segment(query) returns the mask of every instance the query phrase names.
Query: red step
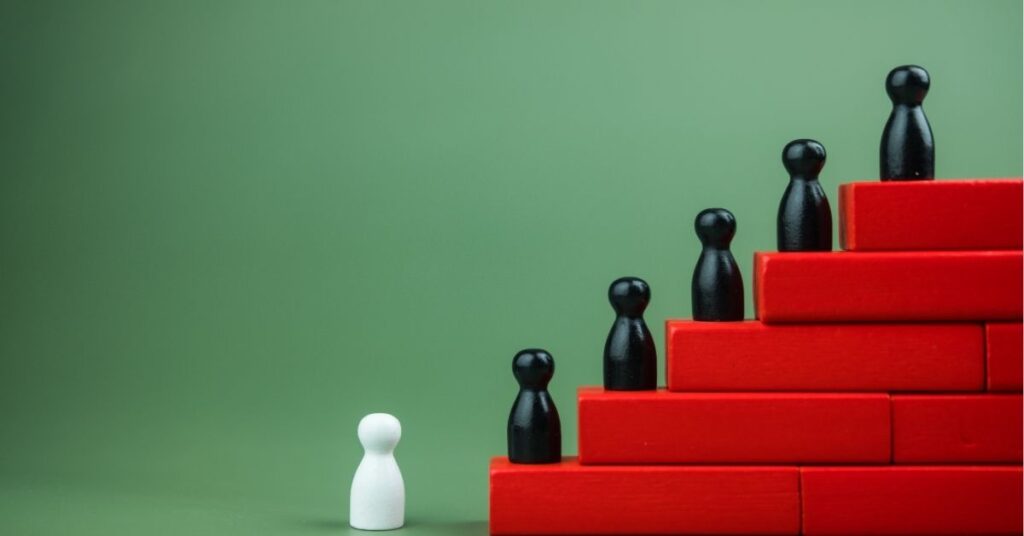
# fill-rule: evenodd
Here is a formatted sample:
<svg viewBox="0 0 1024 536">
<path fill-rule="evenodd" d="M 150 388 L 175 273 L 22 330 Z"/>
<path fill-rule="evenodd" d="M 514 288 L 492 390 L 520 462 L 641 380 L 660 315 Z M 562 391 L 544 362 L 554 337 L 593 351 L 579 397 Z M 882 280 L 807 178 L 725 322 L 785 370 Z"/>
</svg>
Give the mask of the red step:
<svg viewBox="0 0 1024 536">
<path fill-rule="evenodd" d="M 987 355 L 987 388 L 991 391 L 1022 391 L 1022 375 L 1024 375 L 1024 324 L 1017 322 L 1010 323 L 990 323 L 985 326 Z"/>
<path fill-rule="evenodd" d="M 985 341 L 980 324 L 815 324 L 767 325 L 757 321 L 735 322 L 700 322 L 670 319 L 666 324 L 666 345 L 667 383 L 669 391 L 885 391 L 981 391 L 985 387 Z"/>
<path fill-rule="evenodd" d="M 703 464 L 889 463 L 891 456 L 890 396 L 883 394 L 793 393 L 676 393 L 665 391 L 606 391 L 602 388 L 584 387 L 578 391 L 579 461 L 583 464 Z"/>
<path fill-rule="evenodd" d="M 890 466 L 886 467 L 801 467 L 803 534 L 810 536 L 826 535 L 909 535 L 1022 534 L 1022 468 L 1017 466 Z"/>
<path fill-rule="evenodd" d="M 493 458 L 490 467 L 490 535 L 651 534 L 800 534 L 798 468 L 792 467 L 636 466 L 581 466 L 571 457 L 558 464 L 540 465 L 518 465 L 509 463 L 506 458 Z"/>
<path fill-rule="evenodd" d="M 1022 179 L 991 180 L 953 180 L 898 182 L 860 182 L 841 185 L 839 192 L 840 243 L 843 249 L 854 251 L 887 250 L 976 250 L 1021 249 L 1023 245 L 1021 223 L 1024 219 Z"/>
<path fill-rule="evenodd" d="M 884 253 L 816 252 L 755 253 L 754 291 L 757 317 L 765 323 L 806 322 L 878 322 L 1020 320 L 1022 315 L 1022 275 L 1024 271 L 1024 254 L 1020 251 L 993 251 L 989 252 L 888 252 Z"/>
<path fill-rule="evenodd" d="M 1020 463 L 1024 459 L 1022 441 L 1024 435 L 1022 403 L 1022 396 L 1009 394 L 999 395 L 898 395 L 892 397 L 893 457 L 894 463 Z"/>
</svg>

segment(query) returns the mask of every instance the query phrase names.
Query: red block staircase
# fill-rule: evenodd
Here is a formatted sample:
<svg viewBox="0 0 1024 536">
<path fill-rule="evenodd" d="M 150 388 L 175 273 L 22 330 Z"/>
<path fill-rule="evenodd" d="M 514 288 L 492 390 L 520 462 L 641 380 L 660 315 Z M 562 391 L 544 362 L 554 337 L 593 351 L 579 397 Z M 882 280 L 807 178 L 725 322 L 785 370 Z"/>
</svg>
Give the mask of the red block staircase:
<svg viewBox="0 0 1024 536">
<path fill-rule="evenodd" d="M 496 457 L 490 467 L 490 533 L 495 535 L 626 534 L 761 534 L 852 535 L 1021 534 L 1023 512 L 1022 431 L 1022 276 L 1022 180 L 851 183 L 840 187 L 840 231 L 844 252 L 755 254 L 754 285 L 757 321 L 727 322 L 666 321 L 667 390 L 618 392 L 584 386 L 578 391 L 579 456 L 548 465 L 517 465 Z"/>
</svg>

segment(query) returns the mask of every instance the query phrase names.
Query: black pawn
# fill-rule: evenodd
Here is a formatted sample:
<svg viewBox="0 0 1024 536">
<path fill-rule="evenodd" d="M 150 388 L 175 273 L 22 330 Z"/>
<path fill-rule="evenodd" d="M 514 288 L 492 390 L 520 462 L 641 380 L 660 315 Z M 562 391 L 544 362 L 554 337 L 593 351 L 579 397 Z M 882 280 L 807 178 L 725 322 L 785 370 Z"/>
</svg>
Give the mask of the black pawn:
<svg viewBox="0 0 1024 536">
<path fill-rule="evenodd" d="M 922 103 L 930 87 L 930 78 L 928 72 L 920 66 L 908 65 L 895 68 L 889 74 L 886 80 L 886 90 L 893 104 L 893 108 L 882 135 L 880 147 L 880 177 L 882 181 L 896 181 L 929 180 L 934 178 L 934 143 L 931 128 L 923 110 Z"/>
<path fill-rule="evenodd" d="M 736 231 L 736 222 L 732 213 L 727 210 L 719 208 L 712 208 L 700 212 L 695 221 L 695 229 L 703 247 L 694 272 L 692 283 L 693 319 L 700 321 L 741 321 L 744 317 L 744 303 L 743 281 L 737 264 L 729 248 Z"/>
<path fill-rule="evenodd" d="M 559 414 L 547 389 L 554 372 L 554 360 L 547 351 L 540 349 L 526 349 L 516 354 L 513 361 L 513 373 L 520 386 L 520 390 L 511 410 L 507 426 L 508 446 L 508 458 L 512 463 L 529 464 L 558 463 L 561 459 L 561 431 Z"/>
<path fill-rule="evenodd" d="M 832 251 L 832 221 L 830 205 L 818 178 L 826 160 L 826 153 L 824 147 L 816 141 L 808 139 L 799 139 L 791 142 L 784 147 L 781 160 L 790 176 L 790 180 L 780 203 L 777 222 L 778 251 Z"/>
<path fill-rule="evenodd" d="M 656 349 L 653 338 L 642 316 L 650 301 L 651 295 L 649 286 L 644 280 L 633 277 L 624 277 L 612 282 L 608 292 L 608 298 L 617 316 L 608 335 L 604 350 L 604 388 L 610 390 L 656 390 L 657 374 L 657 363 Z"/>
</svg>

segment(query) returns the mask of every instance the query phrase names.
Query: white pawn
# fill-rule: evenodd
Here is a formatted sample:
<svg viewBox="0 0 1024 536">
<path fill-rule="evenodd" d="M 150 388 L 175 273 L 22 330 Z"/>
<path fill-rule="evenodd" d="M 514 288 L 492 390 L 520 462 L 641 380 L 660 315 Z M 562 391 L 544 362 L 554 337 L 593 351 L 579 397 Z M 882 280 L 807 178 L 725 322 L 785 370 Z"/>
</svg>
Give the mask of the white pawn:
<svg viewBox="0 0 1024 536">
<path fill-rule="evenodd" d="M 358 437 L 365 451 L 352 482 L 350 498 L 350 525 L 354 528 L 364 530 L 388 530 L 400 528 L 404 525 L 405 493 L 404 482 L 393 452 L 401 437 L 401 425 L 396 417 L 383 413 L 374 413 L 363 417 L 358 426 Z"/>
</svg>

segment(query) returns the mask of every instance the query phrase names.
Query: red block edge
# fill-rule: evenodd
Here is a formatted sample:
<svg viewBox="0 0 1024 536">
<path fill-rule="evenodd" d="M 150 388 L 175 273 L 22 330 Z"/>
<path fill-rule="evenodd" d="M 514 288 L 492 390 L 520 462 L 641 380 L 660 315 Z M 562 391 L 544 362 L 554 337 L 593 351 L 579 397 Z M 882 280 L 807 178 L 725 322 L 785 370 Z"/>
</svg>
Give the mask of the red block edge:
<svg viewBox="0 0 1024 536">
<path fill-rule="evenodd" d="M 560 464 L 538 465 L 516 465 L 503 458 L 493 458 L 490 467 L 490 535 L 621 534 L 800 534 L 799 473 L 796 467 L 648 466 L 631 467 L 609 466 L 580 466 L 574 458 L 565 458 Z"/>
<path fill-rule="evenodd" d="M 578 390 L 579 458 L 580 464 L 689 464 L 712 463 L 739 464 L 795 464 L 888 463 L 891 459 L 891 429 L 889 396 L 881 393 L 676 393 L 665 391 L 607 391 L 599 387 L 583 387 Z"/>
<path fill-rule="evenodd" d="M 799 253 L 755 252 L 754 288 L 757 317 L 765 323 L 839 322 L 883 322 L 1021 320 L 1022 310 L 1024 252 L 1016 251 L 950 252 L 845 252 Z"/>
<path fill-rule="evenodd" d="M 687 392 L 772 391 L 982 391 L 985 383 L 985 334 L 980 324 L 805 324 L 767 325 L 756 321 L 734 322 L 698 322 L 687 320 L 667 320 L 665 327 L 666 338 L 665 351 L 667 388 L 671 391 Z"/>
<path fill-rule="evenodd" d="M 1021 395 L 1007 394 L 980 394 L 976 395 L 897 395 L 892 397 L 893 449 L 894 462 L 898 464 L 914 463 L 1021 463 L 1024 433 L 1022 404 L 1024 400 Z"/>
<path fill-rule="evenodd" d="M 987 387 L 989 391 L 1009 391 L 1020 392 L 1024 386 L 1022 379 L 1024 375 L 1024 324 L 1017 322 L 1010 323 L 990 323 L 985 325 L 987 364 Z"/>
<path fill-rule="evenodd" d="M 885 467 L 801 467 L 801 483 L 803 534 L 810 536 L 827 535 L 865 535 L 896 534 L 907 535 L 1022 534 L 1022 501 L 1022 468 L 1017 466 L 891 466 Z"/>
<path fill-rule="evenodd" d="M 905 250 L 971 250 L 1022 249 L 1022 223 L 1024 219 L 1023 183 L 1020 178 L 1007 179 L 953 180 L 898 182 L 855 182 L 841 185 L 839 189 L 840 244 L 842 248 L 850 251 Z"/>
</svg>

